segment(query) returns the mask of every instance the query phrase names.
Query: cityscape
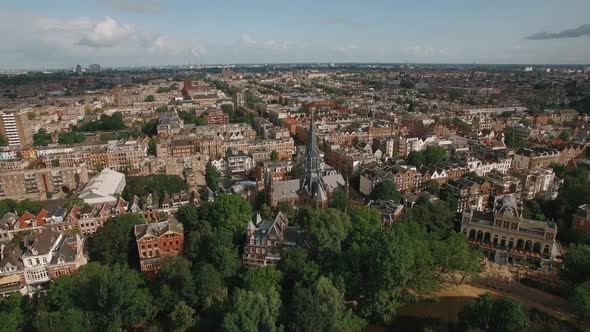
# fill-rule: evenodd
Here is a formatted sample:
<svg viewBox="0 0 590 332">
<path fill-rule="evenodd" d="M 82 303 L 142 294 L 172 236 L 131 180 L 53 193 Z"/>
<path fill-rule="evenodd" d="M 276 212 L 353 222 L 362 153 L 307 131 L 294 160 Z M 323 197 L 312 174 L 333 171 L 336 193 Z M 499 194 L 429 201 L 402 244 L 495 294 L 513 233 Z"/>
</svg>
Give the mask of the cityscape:
<svg viewBox="0 0 590 332">
<path fill-rule="evenodd" d="M 27 1 L 0 5 L 6 51 L 0 52 L 0 331 L 364 331 L 590 331 L 590 36 L 589 3 L 574 0 L 564 9 L 555 1 L 476 4 L 455 0 L 443 5 L 420 0 L 413 4 L 375 2 L 373 7 L 351 3 L 278 3 L 258 11 L 257 5 L 147 0 L 99 0 L 76 4 L 61 0 L 51 5 Z M 461 24 L 474 24 L 471 31 L 456 31 Z M 307 14 L 310 7 L 330 15 Z M 488 25 L 503 21 L 496 29 Z"/>
</svg>

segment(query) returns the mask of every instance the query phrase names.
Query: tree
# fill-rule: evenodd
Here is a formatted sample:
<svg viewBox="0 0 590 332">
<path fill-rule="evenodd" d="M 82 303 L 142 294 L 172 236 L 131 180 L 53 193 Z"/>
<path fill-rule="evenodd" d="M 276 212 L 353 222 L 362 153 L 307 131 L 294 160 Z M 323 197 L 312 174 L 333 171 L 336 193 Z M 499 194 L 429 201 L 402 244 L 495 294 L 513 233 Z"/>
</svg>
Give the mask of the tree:
<svg viewBox="0 0 590 332">
<path fill-rule="evenodd" d="M 144 102 L 155 102 L 156 100 L 154 96 L 153 95 L 149 95 L 145 97 Z"/>
<path fill-rule="evenodd" d="M 505 332 L 516 332 L 525 331 L 528 326 L 528 319 L 521 306 L 518 302 L 511 298 L 507 297 L 499 297 L 494 301 L 491 312 L 490 327 L 492 331 Z"/>
<path fill-rule="evenodd" d="M 429 181 L 423 183 L 424 189 L 426 191 L 434 195 L 438 196 L 441 188 L 441 184 L 433 180 L 429 180 Z"/>
<path fill-rule="evenodd" d="M 169 318 L 175 331 L 185 331 L 192 327 L 197 322 L 196 315 L 196 311 L 182 300 L 175 305 L 173 311 L 169 314 Z"/>
<path fill-rule="evenodd" d="M 417 167 L 426 166 L 432 166 L 444 164 L 448 161 L 448 156 L 446 150 L 442 146 L 434 145 L 428 145 L 425 150 L 421 151 L 413 151 L 408 155 L 407 162 L 409 164 Z"/>
<path fill-rule="evenodd" d="M 454 224 L 453 220 L 455 216 L 455 212 L 448 206 L 446 202 L 439 200 L 432 202 L 426 200 L 418 202 L 411 210 L 411 214 L 414 220 L 431 232 L 442 238 L 446 238 L 453 232 Z"/>
<path fill-rule="evenodd" d="M 486 331 L 490 329 L 490 320 L 496 318 L 490 317 L 494 301 L 493 297 L 489 294 L 484 294 L 479 296 L 476 300 L 472 301 L 466 303 L 462 311 L 458 315 L 459 323 L 463 330 L 476 329 L 480 329 Z"/>
<path fill-rule="evenodd" d="M 528 326 L 528 319 L 520 304 L 514 300 L 508 297 L 501 297 L 494 299 L 490 294 L 485 294 L 480 296 L 474 301 L 466 303 L 463 311 L 459 313 L 459 323 L 463 330 L 475 329 L 506 332 L 514 332 L 525 331 Z"/>
<path fill-rule="evenodd" d="M 71 210 L 73 206 L 84 207 L 85 205 L 85 204 L 83 200 L 78 198 L 76 198 L 68 200 L 64 206 L 66 209 Z"/>
<path fill-rule="evenodd" d="M 165 192 L 171 195 L 188 190 L 188 186 L 185 180 L 184 180 L 179 176 L 175 175 L 157 174 L 153 174 L 145 176 L 126 176 L 126 186 L 123 195 L 127 200 L 132 200 L 134 196 L 144 197 L 151 193 L 156 193 L 159 197 L 163 197 Z"/>
<path fill-rule="evenodd" d="M 577 245 L 568 250 L 563 260 L 563 267 L 560 275 L 561 279 L 569 283 L 573 288 L 590 279 L 590 246 L 584 245 Z"/>
<path fill-rule="evenodd" d="M 16 208 L 17 213 L 19 216 L 23 214 L 26 210 L 27 211 L 33 214 L 36 214 L 40 212 L 42 208 L 41 203 L 37 201 L 32 201 L 28 199 L 26 199 L 17 203 Z"/>
<path fill-rule="evenodd" d="M 148 136 L 149 137 L 156 136 L 157 134 L 157 127 L 159 123 L 159 119 L 152 119 L 144 125 L 142 127 L 142 132 Z"/>
<path fill-rule="evenodd" d="M 418 293 L 424 290 L 430 290 L 436 285 L 435 266 L 430 240 L 431 238 L 424 228 L 411 219 L 401 219 L 395 225 L 375 234 L 371 245 L 373 254 L 366 256 L 367 268 L 363 273 L 361 282 L 365 285 L 363 288 L 361 312 L 363 316 L 372 320 L 388 322 L 394 317 L 395 310 L 404 302 L 404 296 L 406 288 L 412 288 L 413 292 Z"/>
<path fill-rule="evenodd" d="M 259 212 L 263 220 L 271 219 L 273 216 L 273 212 L 271 208 L 265 203 L 263 203 L 259 210 L 260 210 Z"/>
<path fill-rule="evenodd" d="M 319 272 L 319 266 L 315 261 L 308 259 L 306 252 L 300 248 L 291 248 L 282 252 L 282 256 L 277 268 L 282 272 L 283 278 L 282 277 L 283 290 L 291 290 L 298 282 L 305 286 L 311 286 L 318 276 Z"/>
<path fill-rule="evenodd" d="M 17 202 L 11 199 L 5 199 L 0 201 L 0 216 L 4 216 L 6 213 L 15 211 L 18 204 L 17 203 Z"/>
<path fill-rule="evenodd" d="M 284 201 L 280 201 L 277 205 L 275 209 L 276 211 L 280 211 L 284 213 L 287 217 L 290 222 L 294 222 L 296 215 L 296 211 L 292 204 L 289 204 L 291 203 Z"/>
<path fill-rule="evenodd" d="M 401 202 L 401 194 L 396 188 L 395 183 L 391 180 L 386 179 L 380 182 L 374 187 L 369 197 L 374 200 L 392 200 L 397 202 Z"/>
<path fill-rule="evenodd" d="M 297 332 L 328 331 L 360 331 L 365 326 L 365 322 L 352 314 L 351 310 L 346 308 L 343 295 L 337 288 L 335 288 L 330 280 L 324 277 L 320 277 L 312 287 L 304 287 L 300 284 L 295 287 L 293 298 L 290 305 L 290 311 L 289 330 Z"/>
<path fill-rule="evenodd" d="M 195 276 L 195 283 L 197 286 L 197 296 L 199 299 L 201 307 L 205 309 L 209 309 L 222 306 L 225 302 L 227 298 L 227 289 L 223 279 L 223 275 L 212 265 L 207 263 L 201 265 L 197 270 Z"/>
<path fill-rule="evenodd" d="M 243 287 L 244 289 L 259 293 L 266 294 L 272 289 L 280 290 L 280 282 L 282 278 L 282 273 L 273 266 L 265 266 L 263 267 L 257 267 L 249 269 L 243 274 L 242 279 Z"/>
<path fill-rule="evenodd" d="M 102 262 L 106 264 L 115 264 L 117 263 L 126 265 L 131 262 L 137 263 L 137 250 L 134 232 L 135 225 L 146 223 L 140 215 L 126 214 L 109 219 L 103 226 L 99 228 L 89 242 L 89 254 L 92 260 Z"/>
<path fill-rule="evenodd" d="M 238 246 L 234 243 L 235 233 L 228 228 L 218 227 L 217 232 L 215 236 L 211 236 L 208 240 L 209 245 L 207 258 L 222 274 L 224 277 L 228 278 L 236 275 L 241 266 L 241 261 L 238 250 Z"/>
<path fill-rule="evenodd" d="M 82 134 L 70 131 L 71 132 L 67 132 L 61 133 L 60 132 L 58 140 L 59 144 L 76 144 L 84 142 L 86 140 L 86 136 Z"/>
<path fill-rule="evenodd" d="M 590 290 L 588 286 L 588 282 L 575 288 L 569 298 L 571 304 L 578 318 L 583 319 L 581 320 L 586 320 L 590 319 Z"/>
<path fill-rule="evenodd" d="M 179 302 L 188 303 L 192 306 L 198 305 L 199 301 L 196 294 L 196 287 L 193 276 L 191 263 L 183 257 L 167 257 L 161 260 L 161 269 L 158 274 L 156 282 L 158 286 L 156 299 L 160 310 L 167 312 L 174 311 Z"/>
<path fill-rule="evenodd" d="M 459 272 L 461 276 L 459 283 L 461 284 L 467 276 L 477 273 L 480 268 L 480 264 L 483 259 L 483 252 L 471 248 L 465 236 L 460 233 L 452 232 L 448 238 L 444 240 L 437 240 L 433 241 L 435 263 L 438 269 L 438 277 L 445 275 L 453 275 L 455 272 Z"/>
<path fill-rule="evenodd" d="M 139 272 L 122 265 L 107 266 L 96 263 L 89 263 L 78 271 L 75 278 L 79 286 L 76 303 L 84 310 L 91 311 L 95 314 L 93 325 L 114 328 L 127 328 L 137 324 L 151 317 L 153 313 L 152 299 L 142 277 Z"/>
<path fill-rule="evenodd" d="M 12 293 L 9 297 L 0 299 L 0 320 L 2 323 L 2 331 L 18 331 L 22 326 L 24 322 L 24 313 L 22 309 L 23 298 L 20 293 Z"/>
<path fill-rule="evenodd" d="M 8 146 L 8 141 L 4 135 L 0 135 L 0 146 Z"/>
<path fill-rule="evenodd" d="M 274 162 L 278 161 L 279 159 L 278 154 L 276 150 L 273 150 L 270 155 L 270 160 Z"/>
<path fill-rule="evenodd" d="M 349 218 L 346 214 L 334 209 L 330 208 L 311 211 L 308 228 L 310 237 L 314 248 L 321 252 L 328 252 L 337 253 L 341 251 L 341 244 L 348 235 L 351 228 L 351 223 Z"/>
<path fill-rule="evenodd" d="M 213 166 L 210 161 L 206 164 L 206 167 L 205 174 L 207 186 L 213 191 L 217 191 L 219 183 L 220 174 L 216 167 Z"/>
<path fill-rule="evenodd" d="M 585 114 L 590 114 L 590 95 L 588 95 L 583 98 L 579 100 L 575 103 L 575 107 L 578 113 Z"/>
<path fill-rule="evenodd" d="M 343 190 L 336 190 L 332 195 L 330 203 L 330 207 L 346 213 L 351 206 L 352 202 L 349 195 L 347 191 Z"/>
<path fill-rule="evenodd" d="M 74 331 L 79 332 L 91 330 L 91 329 L 86 320 L 84 313 L 79 308 L 71 308 L 57 311 L 48 311 L 42 310 L 38 311 L 36 316 L 33 321 L 33 325 L 36 331 L 41 332 L 69 332 Z"/>
<path fill-rule="evenodd" d="M 563 141 L 568 142 L 571 138 L 569 131 L 565 130 L 561 132 L 559 136 L 559 139 Z"/>
<path fill-rule="evenodd" d="M 241 196 L 239 195 L 220 195 L 213 203 L 204 206 L 200 209 L 201 219 L 210 221 L 213 227 L 217 229 L 226 229 L 236 236 L 236 240 L 241 243 L 247 223 L 251 220 L 252 214 L 252 208 L 250 202 Z"/>
<path fill-rule="evenodd" d="M 228 312 L 223 320 L 222 329 L 229 332 L 248 332 L 267 331 L 269 332 L 282 331 L 283 327 L 278 322 L 278 318 L 281 305 L 281 301 L 277 291 L 271 288 L 267 295 L 260 293 L 242 289 L 237 289 L 234 295 L 233 300 Z"/>
<path fill-rule="evenodd" d="M 44 128 L 40 128 L 33 136 L 33 144 L 37 146 L 45 146 L 51 143 L 51 134 L 47 133 L 47 132 Z"/>
</svg>

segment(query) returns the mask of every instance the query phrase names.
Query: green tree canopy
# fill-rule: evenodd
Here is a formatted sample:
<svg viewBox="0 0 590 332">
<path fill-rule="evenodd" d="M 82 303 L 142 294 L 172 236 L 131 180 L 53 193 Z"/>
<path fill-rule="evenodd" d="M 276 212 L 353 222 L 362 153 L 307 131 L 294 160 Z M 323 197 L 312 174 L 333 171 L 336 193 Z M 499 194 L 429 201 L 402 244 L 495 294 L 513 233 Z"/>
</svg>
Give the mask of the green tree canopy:
<svg viewBox="0 0 590 332">
<path fill-rule="evenodd" d="M 298 332 L 327 331 L 361 331 L 365 324 L 365 322 L 352 314 L 351 310 L 347 308 L 344 302 L 343 294 L 334 286 L 330 280 L 324 277 L 320 277 L 312 287 L 296 286 L 289 310 L 289 330 Z"/>
<path fill-rule="evenodd" d="M 590 291 L 589 287 L 588 282 L 575 288 L 569 298 L 571 304 L 578 318 L 585 320 L 590 320 Z"/>
<path fill-rule="evenodd" d="M 281 301 L 277 291 L 273 289 L 269 294 L 264 294 L 242 289 L 237 289 L 234 295 L 230 308 L 223 321 L 222 327 L 224 331 L 233 332 L 249 332 L 266 331 L 271 332 L 282 331 L 283 327 L 279 324 L 278 319 L 281 306 Z"/>
<path fill-rule="evenodd" d="M 462 312 L 459 313 L 459 321 L 461 326 L 464 330 L 477 329 L 488 331 L 513 332 L 526 331 L 528 324 L 528 319 L 520 304 L 514 300 L 508 297 L 493 298 L 490 294 L 484 294 L 477 299 L 466 304 Z"/>
<path fill-rule="evenodd" d="M 64 132 L 59 134 L 58 140 L 59 144 L 76 144 L 84 142 L 86 140 L 86 136 L 82 134 L 70 131 L 71 132 Z"/>
<path fill-rule="evenodd" d="M 577 245 L 568 250 L 563 260 L 563 266 L 560 277 L 574 287 L 590 279 L 590 246 L 586 245 Z"/>
<path fill-rule="evenodd" d="M 169 314 L 169 318 L 175 331 L 183 332 L 189 329 L 196 324 L 197 318 L 196 311 L 185 302 L 180 300 L 175 306 L 171 313 Z"/>
<path fill-rule="evenodd" d="M 141 198 L 155 192 L 159 197 L 163 197 L 165 191 L 166 192 L 171 195 L 188 190 L 188 185 L 182 178 L 176 175 L 152 174 L 153 175 L 141 176 L 130 176 L 126 177 L 126 186 L 123 195 L 127 200 L 131 200 L 135 195 Z"/>
<path fill-rule="evenodd" d="M 220 173 L 219 172 L 211 163 L 212 162 L 207 162 L 206 167 L 205 176 L 207 185 L 211 190 L 216 191 L 217 191 L 219 184 Z"/>
<path fill-rule="evenodd" d="M 33 136 L 33 144 L 37 146 L 45 146 L 51 143 L 51 134 L 47 133 L 47 132 L 44 128 L 40 128 Z"/>
<path fill-rule="evenodd" d="M 144 102 L 155 102 L 156 100 L 154 96 L 153 95 L 149 95 L 145 97 Z"/>
<path fill-rule="evenodd" d="M 122 265 L 103 265 L 93 262 L 82 267 L 72 276 L 60 277 L 74 280 L 71 282 L 51 283 L 48 293 L 57 292 L 67 304 L 57 308 L 50 306 L 56 312 L 77 314 L 77 310 L 82 311 L 89 321 L 89 328 L 94 331 L 101 331 L 112 329 L 128 328 L 151 318 L 154 312 L 154 308 L 151 297 L 142 277 L 139 272 Z M 54 322 L 60 315 L 50 314 L 46 319 L 50 322 Z M 56 303 L 55 296 L 51 303 Z"/>
<path fill-rule="evenodd" d="M 392 200 L 396 202 L 401 202 L 401 194 L 396 188 L 395 183 L 391 180 L 383 180 L 376 185 L 373 189 L 369 197 L 374 200 Z"/>
<path fill-rule="evenodd" d="M 136 241 L 134 233 L 134 225 L 146 223 L 140 215 L 128 214 L 115 217 L 110 219 L 101 227 L 97 231 L 89 241 L 89 255 L 92 260 L 102 262 L 106 264 L 126 264 L 130 263 L 135 264 L 138 262 Z"/>
<path fill-rule="evenodd" d="M 352 204 L 352 201 L 347 191 L 343 190 L 336 190 L 332 195 L 330 202 L 330 207 L 346 213 L 350 208 Z"/>
<path fill-rule="evenodd" d="M 444 201 L 438 200 L 431 202 L 427 200 L 417 202 L 411 210 L 411 214 L 414 220 L 431 232 L 442 238 L 446 238 L 453 232 L 454 224 L 453 220 L 455 216 L 455 212 Z"/>
<path fill-rule="evenodd" d="M 338 253 L 341 249 L 341 244 L 347 237 L 351 229 L 351 223 L 349 218 L 346 214 L 334 209 L 330 208 L 328 209 L 312 210 L 310 214 L 308 223 L 309 234 L 314 247 L 320 252 L 329 252 Z"/>
</svg>

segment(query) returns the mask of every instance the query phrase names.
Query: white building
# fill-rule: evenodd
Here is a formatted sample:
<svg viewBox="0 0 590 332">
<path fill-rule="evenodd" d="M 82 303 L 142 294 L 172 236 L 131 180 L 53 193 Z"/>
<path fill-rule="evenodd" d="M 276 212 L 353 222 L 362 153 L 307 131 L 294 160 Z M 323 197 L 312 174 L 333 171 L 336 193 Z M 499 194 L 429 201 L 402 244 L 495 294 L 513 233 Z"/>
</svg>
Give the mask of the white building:
<svg viewBox="0 0 590 332">
<path fill-rule="evenodd" d="M 92 205 L 106 203 L 115 203 L 118 197 L 124 189 L 126 183 L 124 174 L 108 169 L 104 169 L 101 173 L 90 180 L 86 186 L 78 196 L 81 199 L 87 204 Z"/>
</svg>

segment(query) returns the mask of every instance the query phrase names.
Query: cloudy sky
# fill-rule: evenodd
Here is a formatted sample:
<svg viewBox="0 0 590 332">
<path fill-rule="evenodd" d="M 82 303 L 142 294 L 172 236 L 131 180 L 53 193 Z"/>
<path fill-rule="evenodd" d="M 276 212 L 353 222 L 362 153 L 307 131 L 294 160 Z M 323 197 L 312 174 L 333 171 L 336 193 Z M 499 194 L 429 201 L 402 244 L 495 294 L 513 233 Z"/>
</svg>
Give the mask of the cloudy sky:
<svg viewBox="0 0 590 332">
<path fill-rule="evenodd" d="M 0 5 L 0 68 L 47 69 L 72 67 L 79 63 L 85 66 L 95 62 L 107 67 L 124 66 L 186 64 L 192 61 L 195 52 L 199 63 L 371 62 L 504 63 L 534 64 L 539 63 L 590 64 L 590 0 L 358 0 L 185 0 L 4 0 Z"/>
</svg>

